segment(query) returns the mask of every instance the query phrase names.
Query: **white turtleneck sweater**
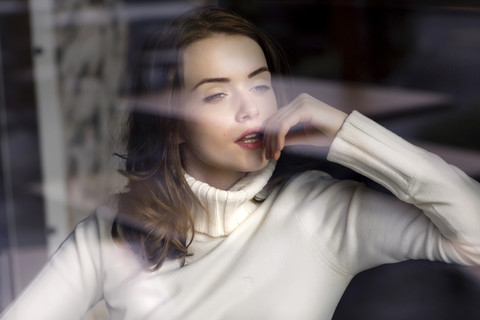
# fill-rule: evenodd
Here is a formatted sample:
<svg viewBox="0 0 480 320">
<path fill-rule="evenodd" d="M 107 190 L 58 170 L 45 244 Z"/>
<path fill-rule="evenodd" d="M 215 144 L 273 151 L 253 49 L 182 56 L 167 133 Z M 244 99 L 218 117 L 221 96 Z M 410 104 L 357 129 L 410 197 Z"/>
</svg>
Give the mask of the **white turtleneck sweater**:
<svg viewBox="0 0 480 320">
<path fill-rule="evenodd" d="M 353 276 L 362 270 L 382 264 L 412 259 L 431 259 L 470 265 L 480 265 L 480 185 L 455 167 L 449 166 L 436 156 L 413 146 L 355 111 L 347 119 L 330 148 L 328 159 L 351 168 L 375 180 L 390 190 L 397 198 L 369 190 L 357 182 L 336 180 L 319 171 L 307 171 L 268 192 L 264 188 L 274 169 L 274 162 L 262 170 L 248 175 L 228 191 L 218 190 L 187 175 L 187 181 L 207 210 L 206 216 L 198 213 L 195 219 L 196 237 L 190 248 L 193 255 L 187 259 L 187 266 L 180 268 L 178 261 L 169 261 L 158 271 L 145 271 L 137 257 L 126 247 L 113 242 L 110 233 L 114 210 L 103 208 L 86 220 L 80 223 L 39 275 L 4 314 L 2 319 L 80 319 L 85 312 L 103 298 L 113 319 L 330 319 L 341 296 Z M 265 201 L 253 201 L 254 196 Z"/>
</svg>

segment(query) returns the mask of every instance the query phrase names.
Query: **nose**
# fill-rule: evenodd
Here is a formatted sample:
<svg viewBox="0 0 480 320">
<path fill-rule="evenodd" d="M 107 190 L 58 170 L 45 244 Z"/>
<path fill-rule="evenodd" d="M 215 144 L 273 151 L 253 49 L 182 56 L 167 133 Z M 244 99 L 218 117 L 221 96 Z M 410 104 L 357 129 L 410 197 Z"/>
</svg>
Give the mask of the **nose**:
<svg viewBox="0 0 480 320">
<path fill-rule="evenodd" d="M 256 118 L 259 114 L 259 109 L 256 103 L 246 94 L 240 94 L 238 97 L 238 107 L 236 115 L 236 120 L 240 122 L 246 121 L 249 120 Z"/>
</svg>

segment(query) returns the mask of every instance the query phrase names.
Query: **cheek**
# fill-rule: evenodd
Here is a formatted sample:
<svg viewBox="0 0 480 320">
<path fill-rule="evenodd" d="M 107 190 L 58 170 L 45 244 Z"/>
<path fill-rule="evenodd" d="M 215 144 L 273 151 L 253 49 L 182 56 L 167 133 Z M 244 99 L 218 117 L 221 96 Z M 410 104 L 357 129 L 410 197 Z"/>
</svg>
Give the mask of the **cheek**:
<svg viewBox="0 0 480 320">
<path fill-rule="evenodd" d="M 275 94 L 274 95 L 273 90 L 271 94 L 269 94 L 266 104 L 268 105 L 267 111 L 269 116 L 273 114 L 278 110 L 278 106 Z"/>
<path fill-rule="evenodd" d="M 183 138 L 184 136 L 184 142 L 197 145 L 212 143 L 216 141 L 221 141 L 227 139 L 227 135 L 228 127 L 224 118 L 218 115 L 218 113 L 214 116 L 205 116 L 197 118 L 190 117 L 188 121 L 184 121 L 184 124 L 182 128 Z"/>
<path fill-rule="evenodd" d="M 188 130 L 193 132 L 210 135 L 216 133 L 217 135 L 221 135 L 223 130 L 228 129 L 228 123 L 227 116 L 223 115 L 217 111 L 209 112 L 209 115 L 196 118 L 191 118 L 189 122 L 190 129 Z"/>
<path fill-rule="evenodd" d="M 223 105 L 213 105 L 197 104 L 193 102 L 189 102 L 184 105 L 182 109 L 181 116 L 184 122 L 186 122 L 189 126 L 196 127 L 211 126 L 221 124 L 225 121 L 225 109 Z"/>
</svg>

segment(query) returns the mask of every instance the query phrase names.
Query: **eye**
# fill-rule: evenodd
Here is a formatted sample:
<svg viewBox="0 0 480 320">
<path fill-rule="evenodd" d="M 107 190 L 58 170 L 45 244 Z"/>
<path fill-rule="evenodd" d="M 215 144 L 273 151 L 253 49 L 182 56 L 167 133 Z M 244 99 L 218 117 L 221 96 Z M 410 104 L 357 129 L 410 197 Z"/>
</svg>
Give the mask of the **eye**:
<svg viewBox="0 0 480 320">
<path fill-rule="evenodd" d="M 262 93 L 267 91 L 271 89 L 271 87 L 266 85 L 258 85 L 260 86 L 256 86 L 251 89 L 254 92 L 258 93 Z"/>
<path fill-rule="evenodd" d="M 204 97 L 204 102 L 209 103 L 221 102 L 220 101 L 227 95 L 224 93 L 218 93 L 209 96 L 205 98 Z"/>
</svg>

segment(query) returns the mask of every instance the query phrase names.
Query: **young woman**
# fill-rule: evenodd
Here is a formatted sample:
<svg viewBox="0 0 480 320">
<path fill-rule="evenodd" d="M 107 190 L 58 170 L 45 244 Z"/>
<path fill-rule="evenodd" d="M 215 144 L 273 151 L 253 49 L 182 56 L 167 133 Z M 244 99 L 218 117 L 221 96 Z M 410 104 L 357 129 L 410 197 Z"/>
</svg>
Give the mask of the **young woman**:
<svg viewBox="0 0 480 320">
<path fill-rule="evenodd" d="M 146 56 L 148 63 L 139 79 L 142 92 L 156 93 L 154 108 L 139 104 L 132 109 L 129 121 L 125 174 L 129 180 L 127 190 L 119 196 L 115 209 L 100 208 L 97 213 L 79 224 L 37 278 L 6 312 L 2 319 L 79 319 L 92 306 L 104 298 L 112 319 L 325 319 L 331 317 L 342 294 L 354 275 L 367 268 L 408 259 L 428 259 L 471 265 L 480 265 L 480 185 L 436 156 L 410 144 L 357 112 L 347 115 L 303 93 L 287 104 L 282 96 L 281 75 L 286 69 L 280 49 L 262 32 L 245 20 L 225 10 L 211 7 L 198 9 L 172 22 L 164 33 L 151 38 Z M 329 146 L 328 160 L 344 165 L 378 182 L 391 191 L 396 197 L 375 192 L 354 181 L 338 181 L 320 171 L 309 171 L 287 176 L 281 170 L 281 152 L 285 145 Z"/>
</svg>

